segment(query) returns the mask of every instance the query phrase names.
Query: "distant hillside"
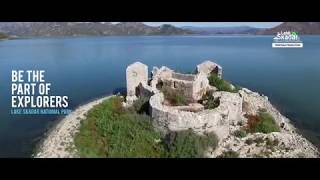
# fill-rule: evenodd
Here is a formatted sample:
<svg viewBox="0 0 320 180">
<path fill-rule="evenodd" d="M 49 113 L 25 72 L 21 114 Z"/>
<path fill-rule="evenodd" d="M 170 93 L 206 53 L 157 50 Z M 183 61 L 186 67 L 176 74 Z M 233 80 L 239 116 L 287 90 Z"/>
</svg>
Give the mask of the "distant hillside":
<svg viewBox="0 0 320 180">
<path fill-rule="evenodd" d="M 297 34 L 310 34 L 308 35 L 320 34 L 320 22 L 285 22 L 277 26 L 276 27 L 258 31 L 256 34 L 263 35 L 273 35 L 277 33 L 277 32 L 286 31 L 295 31 L 299 33 Z"/>
<path fill-rule="evenodd" d="M 259 30 L 261 29 L 257 28 L 256 28 L 248 26 L 243 26 L 225 27 L 198 27 L 188 26 L 184 26 L 183 29 L 190 30 L 197 34 L 205 35 L 216 34 L 254 34 Z"/>
<path fill-rule="evenodd" d="M 180 35 L 191 34 L 191 31 L 175 27 L 171 25 L 164 25 L 156 27 L 146 25 L 140 22 L 123 22 L 115 24 L 108 22 L 17 22 L 1 23 L 0 21 L 0 31 L 15 36 L 24 36 L 22 37 L 31 36 L 73 36 L 92 35 L 96 36 L 101 35 L 161 35 Z"/>
</svg>

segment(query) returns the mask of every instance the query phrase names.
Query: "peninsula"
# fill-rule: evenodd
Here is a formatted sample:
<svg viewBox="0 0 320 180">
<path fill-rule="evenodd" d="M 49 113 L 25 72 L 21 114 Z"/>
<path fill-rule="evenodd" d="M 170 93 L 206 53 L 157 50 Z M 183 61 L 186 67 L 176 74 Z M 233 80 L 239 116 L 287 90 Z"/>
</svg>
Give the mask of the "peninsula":
<svg viewBox="0 0 320 180">
<path fill-rule="evenodd" d="M 162 157 L 166 158 L 205 157 L 214 158 L 218 157 L 225 158 L 229 157 L 256 158 L 314 158 L 320 156 L 318 149 L 314 145 L 301 135 L 291 123 L 289 119 L 282 115 L 270 102 L 266 96 L 242 87 L 235 86 L 223 79 L 223 70 L 221 66 L 211 61 L 205 61 L 198 65 L 192 74 L 186 74 L 178 73 L 167 67 L 154 67 L 151 72 L 152 76 L 148 77 L 148 66 L 139 62 L 134 63 L 128 66 L 126 71 L 127 95 L 116 95 L 109 98 L 105 97 L 80 107 L 66 117 L 56 126 L 42 143 L 40 148 L 34 157 Z"/>
</svg>

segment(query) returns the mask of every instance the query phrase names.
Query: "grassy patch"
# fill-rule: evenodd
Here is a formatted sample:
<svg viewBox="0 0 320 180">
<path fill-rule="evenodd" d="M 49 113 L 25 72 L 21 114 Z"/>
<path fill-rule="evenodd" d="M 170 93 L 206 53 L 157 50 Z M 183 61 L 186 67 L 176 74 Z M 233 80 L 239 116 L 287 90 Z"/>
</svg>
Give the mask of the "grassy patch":
<svg viewBox="0 0 320 180">
<path fill-rule="evenodd" d="M 217 146 L 218 142 L 217 136 L 213 133 L 211 133 L 204 135 L 199 135 L 195 133 L 191 130 L 184 130 L 186 131 L 173 132 L 169 133 L 166 137 L 165 141 L 165 145 L 167 150 L 166 157 L 173 158 L 200 158 L 204 157 L 204 154 L 206 150 L 210 147 L 214 149 Z"/>
<path fill-rule="evenodd" d="M 243 129 L 238 130 L 234 131 L 233 135 L 240 138 L 246 137 L 247 134 L 245 130 Z"/>
<path fill-rule="evenodd" d="M 269 113 L 265 112 L 259 112 L 258 115 L 246 115 L 244 116 L 248 119 L 247 130 L 248 132 L 253 133 L 259 132 L 264 133 L 279 132 L 280 130 L 280 128 L 273 118 Z"/>
<path fill-rule="evenodd" d="M 162 88 L 162 91 L 164 95 L 164 98 L 171 104 L 169 105 L 176 106 L 188 105 L 188 102 L 186 98 L 183 94 L 183 92 L 169 88 Z"/>
<path fill-rule="evenodd" d="M 163 148 L 160 143 L 157 143 L 156 140 L 161 138 L 159 133 L 155 132 L 151 123 L 150 116 L 133 113 L 122 107 L 122 100 L 118 97 L 112 97 L 90 110 L 85 120 L 83 120 L 80 128 L 80 132 L 75 136 L 75 144 L 79 152 L 81 157 L 160 157 L 163 153 Z"/>
<path fill-rule="evenodd" d="M 234 93 L 239 91 L 240 87 L 236 86 L 238 87 L 232 88 L 232 85 L 228 82 L 220 78 L 215 74 L 211 74 L 208 78 L 209 82 L 210 85 L 215 87 L 219 90 L 217 91 L 225 91 Z"/>
</svg>

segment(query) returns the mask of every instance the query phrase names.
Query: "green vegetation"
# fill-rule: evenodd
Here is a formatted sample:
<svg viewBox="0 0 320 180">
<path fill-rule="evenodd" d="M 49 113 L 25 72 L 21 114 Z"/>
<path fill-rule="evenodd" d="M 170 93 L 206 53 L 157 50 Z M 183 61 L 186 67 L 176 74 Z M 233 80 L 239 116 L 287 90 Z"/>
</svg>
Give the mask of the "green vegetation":
<svg viewBox="0 0 320 180">
<path fill-rule="evenodd" d="M 248 122 L 247 131 L 253 133 L 259 132 L 264 133 L 278 132 L 280 131 L 280 127 L 279 126 L 275 121 L 274 119 L 269 113 L 265 112 L 259 112 L 257 116 L 255 115 L 246 115 L 246 118 L 248 118 Z"/>
<path fill-rule="evenodd" d="M 129 109 L 131 112 L 137 112 L 139 114 L 148 114 L 149 112 L 148 113 L 149 107 L 149 98 L 147 97 L 139 97 Z"/>
<path fill-rule="evenodd" d="M 239 130 L 237 130 L 234 132 L 234 136 L 241 138 L 246 137 L 247 134 L 245 130 L 241 129 Z"/>
<path fill-rule="evenodd" d="M 139 114 L 122 107 L 122 99 L 119 97 L 113 97 L 96 106 L 96 107 L 89 111 L 86 120 L 83 120 L 80 128 L 80 132 L 75 136 L 75 144 L 79 152 L 81 157 L 160 157 L 163 153 L 163 147 L 156 140 L 161 138 L 160 134 L 154 131 L 149 116 L 143 114 Z"/>
<path fill-rule="evenodd" d="M 235 93 L 239 91 L 240 87 L 238 86 L 234 88 L 232 86 L 230 83 L 220 78 L 215 74 L 211 74 L 208 78 L 209 82 L 210 85 L 215 87 L 220 91 L 225 91 Z"/>
<path fill-rule="evenodd" d="M 148 100 L 142 98 L 136 101 L 132 107 L 128 108 L 124 108 L 122 105 L 122 98 L 118 97 L 111 97 L 110 99 L 106 100 L 89 111 L 85 120 L 81 121 L 80 131 L 75 135 L 75 146 L 79 153 L 80 157 L 128 157 L 132 158 L 137 157 L 149 157 L 153 158 L 166 157 L 203 157 L 204 152 L 209 146 L 214 148 L 217 144 L 217 137 L 213 133 L 201 136 L 196 134 L 190 130 L 187 131 L 173 132 L 164 137 L 153 128 L 150 117 L 145 114 L 145 104 Z"/>
<path fill-rule="evenodd" d="M 220 102 L 220 99 L 219 98 L 215 98 L 213 95 L 213 91 L 208 91 L 202 98 L 200 102 L 202 104 L 203 104 L 205 109 L 213 109 L 219 106 Z"/>
<path fill-rule="evenodd" d="M 217 145 L 218 144 L 218 140 L 217 136 L 213 133 L 211 133 L 204 135 L 200 135 L 196 134 L 191 130 L 184 130 L 186 131 L 173 132 L 168 134 L 166 138 L 165 143 L 167 151 L 167 153 L 166 157 L 173 158 L 200 158 L 204 157 L 204 154 L 206 150 L 210 147 L 214 149 Z"/>
<path fill-rule="evenodd" d="M 169 105 L 176 106 L 188 105 L 188 102 L 186 98 L 183 94 L 183 92 L 169 88 L 162 88 L 162 91 L 164 95 L 164 98 L 171 104 Z"/>
<path fill-rule="evenodd" d="M 234 151 L 230 150 L 231 151 L 226 151 L 222 153 L 222 154 L 217 157 L 218 158 L 238 158 L 239 157 L 239 153 L 238 153 Z"/>
</svg>

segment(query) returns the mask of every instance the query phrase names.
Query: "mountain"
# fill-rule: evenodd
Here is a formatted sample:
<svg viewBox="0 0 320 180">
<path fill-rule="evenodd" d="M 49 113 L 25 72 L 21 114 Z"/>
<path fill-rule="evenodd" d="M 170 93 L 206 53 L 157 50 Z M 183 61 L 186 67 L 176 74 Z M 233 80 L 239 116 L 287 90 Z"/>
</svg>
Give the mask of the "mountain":
<svg viewBox="0 0 320 180">
<path fill-rule="evenodd" d="M 261 29 L 257 28 L 256 28 L 248 26 L 242 26 L 224 27 L 198 27 L 188 26 L 184 26 L 183 29 L 190 30 L 197 34 L 205 35 L 220 34 L 254 34 L 259 30 Z"/>
<path fill-rule="evenodd" d="M 34 36 L 74 36 L 91 35 L 95 36 L 102 35 L 108 36 L 106 35 L 180 35 L 191 34 L 191 31 L 175 27 L 171 25 L 164 25 L 156 27 L 146 25 L 140 22 L 123 22 L 114 24 L 109 22 L 4 22 L 0 23 L 0 31 L 13 36 L 21 36 L 25 37 Z"/>
<path fill-rule="evenodd" d="M 273 35 L 277 34 L 277 32 L 291 31 L 295 31 L 299 33 L 297 34 L 310 34 L 308 35 L 320 34 L 320 22 L 285 22 L 275 27 L 263 30 L 258 31 L 256 34 L 263 35 Z"/>
</svg>

